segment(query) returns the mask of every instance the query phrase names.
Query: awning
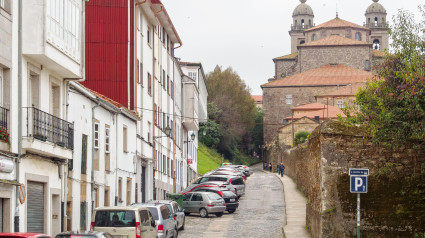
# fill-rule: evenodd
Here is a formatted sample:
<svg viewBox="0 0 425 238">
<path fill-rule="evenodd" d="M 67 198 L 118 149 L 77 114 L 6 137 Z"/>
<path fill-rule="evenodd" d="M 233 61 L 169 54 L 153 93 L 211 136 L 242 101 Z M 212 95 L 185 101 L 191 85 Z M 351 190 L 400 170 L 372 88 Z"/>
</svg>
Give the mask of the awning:
<svg viewBox="0 0 425 238">
<path fill-rule="evenodd" d="M 22 185 L 15 180 L 12 180 L 0 179 L 0 183 L 10 184 L 11 185 L 19 186 Z"/>
</svg>

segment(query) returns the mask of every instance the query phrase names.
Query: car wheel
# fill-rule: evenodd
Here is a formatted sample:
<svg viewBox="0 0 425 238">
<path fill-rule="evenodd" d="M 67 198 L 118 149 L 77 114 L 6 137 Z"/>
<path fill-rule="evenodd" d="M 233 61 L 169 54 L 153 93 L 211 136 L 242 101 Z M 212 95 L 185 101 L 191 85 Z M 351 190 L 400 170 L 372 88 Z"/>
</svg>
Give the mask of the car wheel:
<svg viewBox="0 0 425 238">
<path fill-rule="evenodd" d="M 214 214 L 218 217 L 221 217 L 223 214 L 223 212 L 219 213 Z"/>
<path fill-rule="evenodd" d="M 180 229 L 180 230 L 184 230 L 185 222 L 185 218 L 184 218 L 182 226 Z"/>
<path fill-rule="evenodd" d="M 204 218 L 208 217 L 208 212 L 205 208 L 201 208 L 200 211 L 200 215 L 203 219 Z"/>
<path fill-rule="evenodd" d="M 227 211 L 230 213 L 233 213 L 237 210 L 235 209 L 231 209 Z"/>
</svg>

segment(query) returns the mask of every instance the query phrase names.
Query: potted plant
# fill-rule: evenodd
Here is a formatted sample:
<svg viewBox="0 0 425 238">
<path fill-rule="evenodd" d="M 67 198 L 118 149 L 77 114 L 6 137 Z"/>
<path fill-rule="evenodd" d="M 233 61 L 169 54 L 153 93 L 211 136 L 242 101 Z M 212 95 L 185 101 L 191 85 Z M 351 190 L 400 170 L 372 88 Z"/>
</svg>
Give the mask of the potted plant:
<svg viewBox="0 0 425 238">
<path fill-rule="evenodd" d="M 8 132 L 8 129 L 6 128 L 0 127 L 0 141 L 2 141 L 6 143 L 10 146 L 10 136 Z"/>
</svg>

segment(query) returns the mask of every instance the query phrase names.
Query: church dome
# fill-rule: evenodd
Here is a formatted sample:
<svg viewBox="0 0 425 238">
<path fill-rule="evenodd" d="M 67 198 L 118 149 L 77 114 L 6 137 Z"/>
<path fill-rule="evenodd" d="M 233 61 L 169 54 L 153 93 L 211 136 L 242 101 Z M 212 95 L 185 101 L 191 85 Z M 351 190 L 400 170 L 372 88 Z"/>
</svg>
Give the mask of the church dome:
<svg viewBox="0 0 425 238">
<path fill-rule="evenodd" d="M 380 0 L 373 0 L 374 4 L 373 2 L 368 8 L 367 7 L 366 14 L 375 13 L 385 13 L 386 15 L 386 9 L 379 3 L 377 2 Z"/>
<path fill-rule="evenodd" d="M 305 4 L 306 0 L 300 0 L 301 3 L 297 6 L 293 12 L 293 16 L 300 15 L 309 15 L 314 16 L 312 8 L 307 4 L 306 3 Z"/>
</svg>

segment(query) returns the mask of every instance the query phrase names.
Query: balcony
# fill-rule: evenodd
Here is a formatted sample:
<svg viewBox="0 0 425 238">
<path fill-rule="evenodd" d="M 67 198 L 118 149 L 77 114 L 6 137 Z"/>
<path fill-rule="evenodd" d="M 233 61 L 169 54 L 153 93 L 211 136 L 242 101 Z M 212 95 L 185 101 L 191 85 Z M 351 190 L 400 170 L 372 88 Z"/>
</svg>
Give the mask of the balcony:
<svg viewBox="0 0 425 238">
<path fill-rule="evenodd" d="M 291 29 L 292 31 L 299 30 L 305 30 L 310 28 L 314 26 L 314 25 L 291 25 Z"/>
<path fill-rule="evenodd" d="M 5 108 L 1 107 L 0 108 L 0 128 L 3 129 L 1 130 L 8 129 L 8 119 L 9 113 L 8 115 L 9 110 Z M 4 141 L 0 141 L 0 150 L 7 151 L 9 151 L 9 147 L 8 143 Z"/>
<path fill-rule="evenodd" d="M 374 23 L 364 23 L 363 26 L 369 28 L 378 28 L 387 29 L 389 26 L 388 22 L 384 23 L 378 23 L 372 22 Z"/>
<path fill-rule="evenodd" d="M 23 115 L 26 122 L 23 135 L 24 138 L 23 143 L 23 148 L 29 151 L 46 156 L 65 159 L 72 159 L 72 154 L 74 138 L 74 125 L 62 119 L 50 114 L 33 107 L 23 108 Z"/>
</svg>

